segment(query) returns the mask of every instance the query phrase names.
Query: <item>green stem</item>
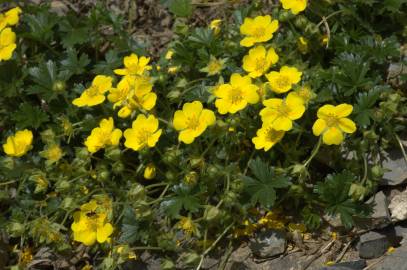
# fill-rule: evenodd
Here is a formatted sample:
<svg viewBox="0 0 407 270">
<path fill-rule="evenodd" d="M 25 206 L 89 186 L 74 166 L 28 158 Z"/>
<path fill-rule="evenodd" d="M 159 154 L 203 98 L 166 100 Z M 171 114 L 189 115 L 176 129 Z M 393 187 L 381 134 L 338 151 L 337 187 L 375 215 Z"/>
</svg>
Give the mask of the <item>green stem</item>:
<svg viewBox="0 0 407 270">
<path fill-rule="evenodd" d="M 362 181 L 363 186 L 364 185 L 367 179 L 368 167 L 368 165 L 366 155 L 363 155 L 364 172 L 364 173 Z"/>
<path fill-rule="evenodd" d="M 308 167 L 309 164 L 316 155 L 318 152 L 322 143 L 322 137 L 320 137 L 318 142 L 316 146 L 314 147 L 313 152 L 312 152 L 310 157 L 308 158 L 304 164 L 304 167 Z"/>
<path fill-rule="evenodd" d="M 17 182 L 17 180 L 11 180 L 6 182 L 0 183 L 0 186 L 7 185 Z"/>
</svg>

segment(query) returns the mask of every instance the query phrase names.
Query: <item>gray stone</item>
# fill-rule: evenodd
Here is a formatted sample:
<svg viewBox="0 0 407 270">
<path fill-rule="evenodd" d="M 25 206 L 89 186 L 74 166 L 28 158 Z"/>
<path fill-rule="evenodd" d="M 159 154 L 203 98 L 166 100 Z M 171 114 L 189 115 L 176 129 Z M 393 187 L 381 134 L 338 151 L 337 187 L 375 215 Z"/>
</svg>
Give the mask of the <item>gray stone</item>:
<svg viewBox="0 0 407 270">
<path fill-rule="evenodd" d="M 330 266 L 323 267 L 321 270 L 362 270 L 365 266 L 366 268 L 366 261 L 364 260 L 356 260 L 358 261 L 353 261 L 337 263 L 337 264 Z"/>
<path fill-rule="evenodd" d="M 383 178 L 381 182 L 381 185 L 388 185 L 392 186 L 402 184 L 406 182 L 407 178 L 407 166 L 406 162 L 403 157 L 401 150 L 397 149 L 395 150 L 389 151 L 387 158 L 388 159 L 383 162 L 383 167 L 389 171 L 385 172 L 383 176 Z"/>
<path fill-rule="evenodd" d="M 376 258 L 384 254 L 390 246 L 390 243 L 386 235 L 377 232 L 371 231 L 364 234 L 360 237 L 360 241 L 358 246 L 359 256 L 364 259 L 369 259 Z"/>
<path fill-rule="evenodd" d="M 394 221 L 402 221 L 407 219 L 407 190 L 405 190 L 405 191 L 393 197 L 389 205 L 389 209 L 391 212 L 391 216 Z"/>
<path fill-rule="evenodd" d="M 376 193 L 374 197 L 369 200 L 368 203 L 373 200 L 373 212 L 370 218 L 371 218 L 371 226 L 374 228 L 383 228 L 387 226 L 387 225 L 391 223 L 390 214 L 388 209 L 388 205 L 387 200 L 385 194 L 381 191 L 377 193 Z"/>
<path fill-rule="evenodd" d="M 407 270 L 407 262 L 406 258 L 407 250 L 407 245 L 403 245 L 398 248 L 392 253 L 384 257 L 383 261 L 379 262 L 374 268 L 371 269 L 378 270 Z"/>
<path fill-rule="evenodd" d="M 286 241 L 284 233 L 276 230 L 268 230 L 266 231 L 262 231 L 256 234 L 255 238 L 250 240 L 249 246 L 251 250 L 254 255 L 260 258 L 267 258 L 276 256 L 283 253 L 286 247 Z"/>
</svg>

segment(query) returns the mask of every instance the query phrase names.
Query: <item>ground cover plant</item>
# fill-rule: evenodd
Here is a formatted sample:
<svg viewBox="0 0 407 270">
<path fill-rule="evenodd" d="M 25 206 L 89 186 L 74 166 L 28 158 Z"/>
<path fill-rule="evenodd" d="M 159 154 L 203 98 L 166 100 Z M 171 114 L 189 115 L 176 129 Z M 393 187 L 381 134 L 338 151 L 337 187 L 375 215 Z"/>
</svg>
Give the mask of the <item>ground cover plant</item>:
<svg viewBox="0 0 407 270">
<path fill-rule="evenodd" d="M 383 150 L 401 145 L 399 136 L 406 130 L 406 105 L 405 74 L 388 74 L 390 63 L 405 65 L 405 40 L 407 33 L 404 0 L 378 1 L 305 0 L 192 2 L 185 0 L 162 0 L 159 4 L 170 12 L 173 19 L 171 41 L 157 53 L 151 54 L 151 44 L 143 43 L 132 34 L 131 5 L 126 16 L 117 14 L 103 1 L 79 11 L 71 9 L 59 15 L 49 8 L 51 4 L 6 3 L 0 16 L 0 139 L 3 147 L 0 156 L 0 229 L 6 237 L 4 264 L 12 269 L 24 269 L 32 262 L 34 254 L 44 248 L 57 256 L 79 258 L 68 262 L 79 269 L 117 269 L 146 250 L 161 255 L 162 269 L 187 268 L 201 269 L 203 258 L 219 247 L 223 249 L 251 237 L 257 231 L 264 229 L 305 232 L 316 232 L 325 226 L 327 217 L 339 217 L 345 229 L 351 229 L 357 220 L 369 217 L 372 206 L 365 201 L 376 190 L 383 173 Z M 219 16 L 197 22 L 192 18 L 197 9 L 217 5 L 222 11 Z"/>
</svg>

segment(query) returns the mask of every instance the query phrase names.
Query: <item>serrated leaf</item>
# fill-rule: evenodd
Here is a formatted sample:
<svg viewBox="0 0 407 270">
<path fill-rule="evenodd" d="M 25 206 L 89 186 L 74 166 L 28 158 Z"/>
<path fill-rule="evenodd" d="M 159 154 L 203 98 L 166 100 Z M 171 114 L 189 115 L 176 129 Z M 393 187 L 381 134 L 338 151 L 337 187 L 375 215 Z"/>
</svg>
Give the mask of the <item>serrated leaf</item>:
<svg viewBox="0 0 407 270">
<path fill-rule="evenodd" d="M 290 183 L 288 177 L 281 175 L 276 175 L 274 172 L 274 168 L 269 166 L 265 163 L 259 159 L 257 159 L 250 162 L 249 166 L 252 172 L 256 178 L 249 177 L 247 176 L 243 176 L 243 180 L 245 185 L 245 189 L 251 197 L 252 204 L 260 203 L 263 206 L 269 208 L 273 206 L 275 202 L 276 198 L 276 193 L 275 189 L 288 187 Z"/>
<path fill-rule="evenodd" d="M 139 239 L 139 225 L 135 215 L 132 208 L 128 207 L 125 208 L 124 213 L 121 229 L 121 234 L 119 240 L 120 242 L 129 243 L 129 244 L 133 243 Z"/>
<path fill-rule="evenodd" d="M 61 61 L 61 71 L 63 71 L 67 72 L 68 76 L 76 75 L 81 74 L 85 71 L 85 67 L 90 63 L 90 59 L 89 58 L 86 54 L 81 54 L 78 58 L 78 54 L 76 50 L 72 49 L 69 49 L 67 53 L 67 58 Z"/>
<path fill-rule="evenodd" d="M 355 107 L 355 113 L 356 115 L 355 120 L 360 126 L 364 126 L 365 127 L 370 125 L 370 119 L 371 119 L 374 112 L 373 107 L 379 98 L 382 91 L 379 89 L 373 89 L 368 92 L 362 93 L 359 94 L 357 98 L 357 103 Z"/>
<path fill-rule="evenodd" d="M 70 48 L 76 45 L 79 45 L 85 43 L 89 40 L 89 30 L 86 26 L 81 28 L 73 28 L 67 33 L 66 33 L 62 39 L 62 45 L 66 48 Z"/>
<path fill-rule="evenodd" d="M 27 103 L 24 103 L 19 106 L 19 110 L 12 115 L 11 120 L 16 121 L 16 125 L 21 129 L 26 128 L 32 128 L 36 129 L 40 127 L 43 123 L 48 121 L 49 119 L 48 115 L 39 108 L 31 105 Z"/>
<path fill-rule="evenodd" d="M 190 188 L 182 184 L 173 187 L 175 195 L 163 201 L 161 205 L 170 216 L 176 217 L 182 209 L 184 209 L 190 212 L 196 212 L 200 208 L 200 204 L 198 199 L 195 194 L 193 194 Z"/>
</svg>

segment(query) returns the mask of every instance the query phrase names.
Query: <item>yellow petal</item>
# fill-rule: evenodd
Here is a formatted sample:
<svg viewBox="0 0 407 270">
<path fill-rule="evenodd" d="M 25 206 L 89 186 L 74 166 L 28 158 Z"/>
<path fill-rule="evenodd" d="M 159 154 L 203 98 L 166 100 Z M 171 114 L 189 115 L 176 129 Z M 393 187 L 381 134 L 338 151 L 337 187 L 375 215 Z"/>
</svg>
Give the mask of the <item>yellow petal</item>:
<svg viewBox="0 0 407 270">
<path fill-rule="evenodd" d="M 187 128 L 187 119 L 183 111 L 179 110 L 177 110 L 174 115 L 173 121 L 173 125 L 176 130 L 182 130 Z"/>
<path fill-rule="evenodd" d="M 322 119 L 330 117 L 330 115 L 335 115 L 336 111 L 335 106 L 327 104 L 328 105 L 324 105 L 318 109 L 317 113 L 317 117 Z"/>
<path fill-rule="evenodd" d="M 213 111 L 207 109 L 203 109 L 202 113 L 200 115 L 199 122 L 205 123 L 207 125 L 213 125 L 215 123 L 216 119 L 215 115 Z"/>
<path fill-rule="evenodd" d="M 347 118 L 343 118 L 339 119 L 339 127 L 343 132 L 348 133 L 354 133 L 356 130 L 356 124 L 351 120 Z"/>
<path fill-rule="evenodd" d="M 113 227 L 110 223 L 106 223 L 103 227 L 98 227 L 97 230 L 97 241 L 100 243 L 104 243 L 112 233 L 113 231 Z"/>
<path fill-rule="evenodd" d="M 82 243 L 85 245 L 89 246 L 93 245 L 96 241 L 96 232 L 94 231 L 88 230 L 84 230 L 82 231 L 74 232 L 74 240 Z"/>
<path fill-rule="evenodd" d="M 187 117 L 189 116 L 198 115 L 200 114 L 203 108 L 203 106 L 201 102 L 199 101 L 195 101 L 190 103 L 185 103 L 183 106 L 183 111 Z"/>
<path fill-rule="evenodd" d="M 353 106 L 349 104 L 340 104 L 335 107 L 335 115 L 340 118 L 349 116 L 352 112 L 353 110 Z"/>
<path fill-rule="evenodd" d="M 328 145 L 332 145 L 333 144 L 338 145 L 344 140 L 342 132 L 339 129 L 335 127 L 331 127 L 323 133 L 323 142 Z"/>
<path fill-rule="evenodd" d="M 247 37 L 243 38 L 240 42 L 240 45 L 244 47 L 250 47 L 254 45 L 255 39 L 251 37 Z"/>
<path fill-rule="evenodd" d="M 317 136 L 321 135 L 327 127 L 326 122 L 322 119 L 317 119 L 314 124 L 312 128 L 313 132 L 314 135 Z"/>
<path fill-rule="evenodd" d="M 273 126 L 275 130 L 280 131 L 289 131 L 291 128 L 292 130 L 292 121 L 287 117 L 277 117 L 273 122 Z"/>
<path fill-rule="evenodd" d="M 258 89 L 259 88 L 255 85 L 248 85 L 243 89 L 243 93 L 244 98 L 248 103 L 253 104 L 257 103 L 258 102 L 260 98 L 257 91 Z"/>
<path fill-rule="evenodd" d="M 215 102 L 215 106 L 218 110 L 219 114 L 223 114 L 221 115 L 228 113 L 229 109 L 231 105 L 232 104 L 228 102 L 224 99 L 217 99 Z"/>
<path fill-rule="evenodd" d="M 153 134 L 154 135 L 149 136 L 148 141 L 147 143 L 149 147 L 154 147 L 158 141 L 160 136 L 161 136 L 162 132 L 162 129 L 156 130 L 158 131 Z"/>
<path fill-rule="evenodd" d="M 195 133 L 194 131 L 190 129 L 188 129 L 181 131 L 179 134 L 178 139 L 186 144 L 190 144 L 194 141 L 195 137 Z"/>
<path fill-rule="evenodd" d="M 112 145 L 114 145 L 115 146 L 119 144 L 120 139 L 122 136 L 122 131 L 119 129 L 114 129 L 114 130 L 111 134 L 111 140 L 110 138 L 111 144 Z"/>
<path fill-rule="evenodd" d="M 143 98 L 142 107 L 146 110 L 148 111 L 155 107 L 157 96 L 156 94 L 151 92 L 151 93 L 146 94 Z"/>
</svg>

